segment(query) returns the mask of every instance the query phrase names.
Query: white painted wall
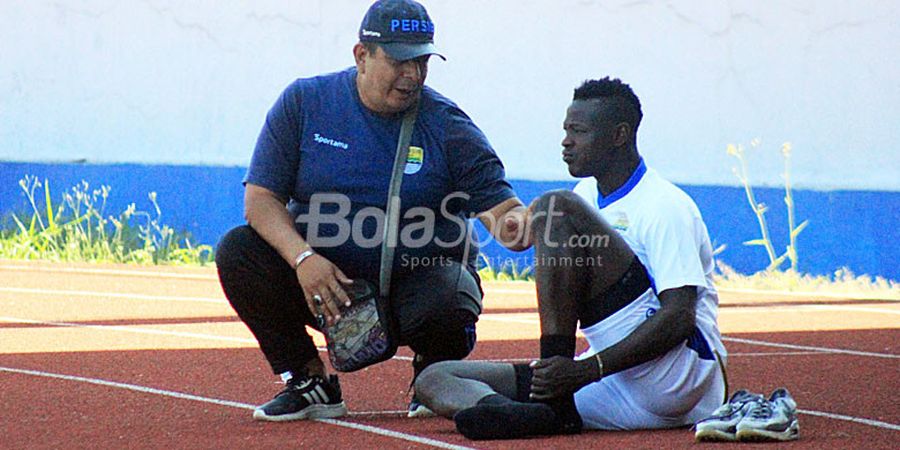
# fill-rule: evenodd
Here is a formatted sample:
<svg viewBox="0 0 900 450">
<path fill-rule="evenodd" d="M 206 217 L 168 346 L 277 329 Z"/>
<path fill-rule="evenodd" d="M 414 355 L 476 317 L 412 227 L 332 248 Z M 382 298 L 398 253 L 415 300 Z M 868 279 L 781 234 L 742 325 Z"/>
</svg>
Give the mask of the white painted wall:
<svg viewBox="0 0 900 450">
<path fill-rule="evenodd" d="M 450 60 L 432 62 L 428 83 L 459 103 L 488 134 L 514 178 L 568 179 L 559 155 L 562 119 L 574 87 L 584 79 L 612 74 L 630 83 L 645 104 L 639 144 L 648 162 L 679 183 L 736 185 L 724 146 L 760 137 L 763 144 L 749 155 L 755 184 L 779 185 L 782 162 L 778 148 L 786 140 L 794 144 L 794 176 L 797 187 L 900 190 L 900 6 L 893 0 L 695 1 L 571 0 L 425 0 L 437 28 L 437 44 Z M 369 2 L 365 0 L 222 1 L 204 0 L 0 0 L 0 160 L 119 162 L 246 165 L 265 113 L 283 87 L 295 78 L 350 66 L 358 24 Z"/>
</svg>

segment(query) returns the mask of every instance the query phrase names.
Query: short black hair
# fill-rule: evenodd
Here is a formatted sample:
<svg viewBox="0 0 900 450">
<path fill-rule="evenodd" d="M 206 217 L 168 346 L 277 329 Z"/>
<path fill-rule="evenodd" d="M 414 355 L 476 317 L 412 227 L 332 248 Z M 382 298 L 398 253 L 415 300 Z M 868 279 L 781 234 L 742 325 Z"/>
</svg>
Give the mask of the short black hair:
<svg viewBox="0 0 900 450">
<path fill-rule="evenodd" d="M 632 132 L 636 133 L 642 118 L 641 103 L 629 85 L 618 79 L 605 78 L 597 80 L 587 80 L 579 87 L 574 90 L 573 100 L 605 99 L 609 101 L 609 113 L 605 119 L 623 120 L 631 126 Z"/>
<path fill-rule="evenodd" d="M 379 46 L 376 42 L 366 41 L 361 41 L 362 46 L 370 53 L 374 55 L 376 53 Z"/>
</svg>

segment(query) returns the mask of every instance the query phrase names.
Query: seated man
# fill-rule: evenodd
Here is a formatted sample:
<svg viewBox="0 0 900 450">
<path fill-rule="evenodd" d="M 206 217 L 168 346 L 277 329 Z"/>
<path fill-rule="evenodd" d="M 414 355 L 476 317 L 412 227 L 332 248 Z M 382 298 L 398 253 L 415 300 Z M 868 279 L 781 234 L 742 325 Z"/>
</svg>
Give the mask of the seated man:
<svg viewBox="0 0 900 450">
<path fill-rule="evenodd" d="M 448 360 L 431 366 L 420 375 L 415 386 L 420 400 L 439 415 L 454 419 L 459 432 L 472 439 L 497 439 L 580 432 L 581 428 L 623 430 L 678 427 L 691 424 L 711 414 L 727 396 L 724 376 L 725 352 L 717 326 L 718 297 L 711 280 L 713 257 L 707 230 L 695 204 L 685 193 L 646 166 L 636 147 L 636 134 L 642 115 L 639 100 L 628 85 L 616 79 L 589 80 L 576 90 L 565 119 L 562 156 L 572 176 L 584 178 L 572 192 L 557 191 L 544 194 L 531 205 L 529 231 L 535 250 L 535 270 L 541 331 L 540 358 L 529 365 Z M 579 325 L 590 346 L 583 356 L 575 359 L 576 331 Z"/>
</svg>

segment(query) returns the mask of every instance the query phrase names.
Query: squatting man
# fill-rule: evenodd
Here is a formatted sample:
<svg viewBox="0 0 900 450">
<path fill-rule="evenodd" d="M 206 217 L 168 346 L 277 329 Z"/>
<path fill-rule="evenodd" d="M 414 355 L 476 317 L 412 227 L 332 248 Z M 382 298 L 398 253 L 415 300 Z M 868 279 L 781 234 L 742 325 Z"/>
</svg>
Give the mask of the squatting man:
<svg viewBox="0 0 900 450">
<path fill-rule="evenodd" d="M 285 382 L 282 391 L 252 412 L 256 420 L 282 421 L 346 416 L 347 410 L 337 376 L 329 374 L 305 326 L 318 327 L 317 316 L 323 316 L 329 325 L 340 319 L 340 307 L 350 301 L 344 288 L 360 278 L 374 284 L 380 279 L 380 226 L 370 216 L 385 208 L 403 116 L 410 111 L 416 112 L 400 195 L 400 229 L 411 234 L 399 237 L 390 285 L 390 314 L 399 344 L 413 350 L 412 378 L 435 362 L 464 359 L 473 349 L 476 339 L 476 323 L 482 311 L 482 291 L 476 268 L 477 251 L 468 251 L 463 224 L 473 214 L 484 222 L 493 236 L 513 250 L 527 248 L 521 233 L 526 209 L 506 180 L 504 167 L 484 134 L 456 104 L 425 84 L 432 55 L 442 58 L 434 44 L 435 25 L 422 5 L 412 0 L 378 0 L 371 5 L 360 24 L 357 43 L 352 47 L 353 65 L 338 72 L 298 79 L 284 89 L 266 115 L 244 182 L 244 207 L 247 224 L 232 229 L 221 239 L 215 256 L 219 277 L 229 303 L 255 336 L 271 370 Z M 341 226 L 325 223 L 315 230 L 294 219 L 312 214 L 335 214 L 335 210 L 312 210 L 314 195 L 330 193 L 347 199 L 346 214 L 350 236 L 341 236 Z M 421 238 L 408 218 L 420 211 L 437 211 L 442 208 L 447 214 L 434 215 L 433 224 L 418 232 L 434 233 L 420 245 L 404 246 L 404 242 Z M 451 264 L 414 268 L 401 266 L 403 257 L 446 257 Z M 407 409 L 410 417 L 426 413 L 414 394 Z M 334 238 L 333 246 L 309 237 Z"/>
</svg>

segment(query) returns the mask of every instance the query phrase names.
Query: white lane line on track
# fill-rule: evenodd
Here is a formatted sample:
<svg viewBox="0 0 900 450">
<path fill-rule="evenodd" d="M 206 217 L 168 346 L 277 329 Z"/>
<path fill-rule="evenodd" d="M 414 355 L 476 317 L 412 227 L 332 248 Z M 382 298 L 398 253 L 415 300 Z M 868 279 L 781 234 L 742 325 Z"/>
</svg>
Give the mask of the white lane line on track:
<svg viewBox="0 0 900 450">
<path fill-rule="evenodd" d="M 851 292 L 827 292 L 805 291 L 786 291 L 753 289 L 731 288 L 717 288 L 718 292 L 723 293 L 730 293 L 749 294 L 766 296 L 767 295 L 774 295 L 788 297 L 805 297 L 838 299 L 857 300 L 900 300 L 900 292 L 895 291 L 885 291 L 867 292 L 863 291 Z"/>
<path fill-rule="evenodd" d="M 233 342 L 252 344 L 257 345 L 256 339 L 198 333 L 194 333 L 173 331 L 152 329 L 128 326 L 85 324 L 73 322 L 45 321 L 21 318 L 7 317 L 0 316 L 0 322 L 29 324 L 59 327 L 76 328 L 80 328 L 140 334 L 180 337 L 196 339 Z M 396 355 L 391 359 L 405 361 L 412 361 L 412 357 Z M 327 349 L 323 347 L 316 347 L 321 352 L 327 352 Z"/>
<path fill-rule="evenodd" d="M 92 291 L 70 290 L 38 289 L 34 288 L 22 288 L 0 287 L 0 292 L 47 295 L 89 297 L 144 300 L 153 300 L 183 302 L 194 302 L 224 304 L 229 304 L 224 298 L 198 297 L 176 296 L 149 295 L 143 294 Z"/>
<path fill-rule="evenodd" d="M 796 352 L 752 352 L 728 353 L 728 358 L 737 357 L 756 357 L 779 356 L 795 356 L 818 355 L 833 355 L 836 353 L 831 353 L 819 351 L 798 351 Z"/>
<path fill-rule="evenodd" d="M 799 409 L 798 412 L 804 414 L 831 419 L 848 421 L 880 428 L 884 428 L 896 431 L 900 431 L 900 425 L 875 420 L 843 415 L 817 411 Z"/>
<path fill-rule="evenodd" d="M 874 307 L 843 305 L 774 305 L 765 307 L 755 306 L 744 306 L 730 307 L 726 309 L 720 309 L 720 314 L 770 313 L 774 312 L 785 313 L 808 313 L 812 311 L 829 311 L 852 312 L 875 313 L 881 315 L 885 314 L 896 315 L 900 315 L 900 309 L 889 309 Z"/>
<path fill-rule="evenodd" d="M 334 419 L 316 419 L 317 421 L 381 435 L 414 442 L 439 448 L 458 450 L 475 450 L 470 447 L 460 446 L 436 440 L 403 433 L 367 425 Z"/>
<path fill-rule="evenodd" d="M 750 339 L 727 337 L 723 336 L 723 341 L 755 345 L 790 349 L 825 353 L 844 354 L 850 355 L 894 359 L 900 359 L 900 355 L 881 353 L 850 350 L 811 346 L 788 344 L 770 342 Z"/>
<path fill-rule="evenodd" d="M 95 329 L 142 334 L 182 337 L 198 339 L 235 342 L 253 344 L 257 343 L 254 339 L 206 334 L 139 328 L 131 326 L 97 325 L 72 322 L 44 321 L 20 318 L 0 317 L 0 322 L 19 323 L 62 327 Z M 797 355 L 834 354 L 839 352 L 829 352 L 818 350 L 820 351 L 790 352 L 777 352 L 741 353 L 729 354 L 729 356 L 788 356 Z M 503 359 L 487 359 L 482 361 L 495 362 L 522 363 L 534 360 L 527 358 L 505 358 Z M 403 361 L 412 361 L 411 357 L 399 355 L 395 355 L 392 359 Z M 328 350 L 319 346 L 318 350 L 323 353 Z"/>
<path fill-rule="evenodd" d="M 209 340 L 235 342 L 253 344 L 257 344 L 256 340 L 248 338 L 233 337 L 200 333 L 196 333 L 162 330 L 136 327 L 132 326 L 106 325 L 85 324 L 70 322 L 44 321 L 20 318 L 6 317 L 0 317 L 0 322 L 32 324 L 62 327 L 81 328 L 132 333 L 180 337 Z"/>
<path fill-rule="evenodd" d="M 218 277 L 215 273 L 207 274 L 197 274 L 170 272 L 161 272 L 146 270 L 103 269 L 97 268 L 57 267 L 34 267 L 23 265 L 0 265 L 0 270 L 15 271 L 41 272 L 58 273 L 66 273 L 88 275 L 100 275 L 131 276 L 139 278 L 162 278 L 218 281 Z"/>
<path fill-rule="evenodd" d="M 216 273 L 204 274 L 198 274 L 136 270 L 71 267 L 38 267 L 25 265 L 7 264 L 0 264 L 0 270 L 82 274 L 129 276 L 141 278 L 164 278 L 218 281 Z M 718 288 L 718 292 L 763 295 L 772 295 L 788 297 L 811 297 L 839 299 L 868 300 L 891 300 L 900 301 L 900 292 L 892 291 L 864 292 L 866 291 L 849 292 L 786 291 L 743 288 Z M 531 282 L 529 286 L 509 288 L 500 288 L 490 289 L 489 292 L 500 294 L 536 295 Z"/>
<path fill-rule="evenodd" d="M 857 300 L 883 300 L 900 301 L 900 291 L 895 290 L 891 291 L 882 291 L 868 292 L 864 291 L 848 292 L 828 292 L 806 291 L 794 291 L 774 290 L 739 288 L 717 288 L 718 293 L 746 294 L 766 296 L 793 297 L 805 298 L 810 297 L 815 298 Z M 489 293 L 523 295 L 536 295 L 535 289 L 532 284 L 531 289 L 525 288 L 492 288 L 486 289 Z"/>
<path fill-rule="evenodd" d="M 836 311 L 842 311 L 861 312 L 885 314 L 900 315 L 900 310 L 894 309 L 887 309 L 870 307 L 835 305 L 807 305 L 802 307 L 798 307 L 798 309 L 813 310 Z"/>
<path fill-rule="evenodd" d="M 797 352 L 752 352 L 728 353 L 728 358 L 737 357 L 758 357 L 781 356 L 794 356 L 817 355 L 834 355 L 830 353 L 818 351 L 805 351 L 801 352 Z M 477 361 L 492 362 L 521 363 L 527 363 L 535 360 L 537 358 L 504 358 L 502 359 L 491 359 L 479 360 Z"/>
<path fill-rule="evenodd" d="M 519 317 L 502 317 L 507 314 L 488 313 L 483 313 L 478 319 L 481 320 L 499 322 L 515 323 L 526 324 L 539 324 L 536 313 L 534 313 L 535 318 Z"/>
<path fill-rule="evenodd" d="M 139 328 L 130 326 L 94 325 L 71 322 L 43 321 L 29 319 L 5 317 L 0 316 L 0 322 L 42 325 L 60 327 L 83 328 L 135 333 L 194 338 L 245 343 L 258 344 L 254 339 L 205 334 Z M 729 353 L 729 357 L 760 356 L 787 356 L 836 354 L 840 352 L 828 352 L 820 350 L 816 351 L 780 352 L 734 353 Z M 502 358 L 500 359 L 481 359 L 477 361 L 509 363 L 524 363 L 531 362 L 535 358 Z M 395 355 L 392 359 L 403 361 L 412 361 L 412 357 L 400 355 Z M 320 352 L 324 353 L 328 350 L 323 347 L 316 347 Z"/>
<path fill-rule="evenodd" d="M 725 337 L 723 335 L 723 341 L 729 341 L 733 342 L 776 347 L 816 352 L 827 353 L 846 354 L 858 356 L 868 356 L 893 359 L 900 358 L 900 355 L 870 352 L 866 352 L 842 349 L 808 346 L 785 344 L 754 340 Z M 538 324 L 537 319 L 495 317 L 490 314 L 483 314 L 480 320 L 529 324 Z"/>
<path fill-rule="evenodd" d="M 751 313 L 770 314 L 774 312 L 785 313 L 836 312 L 851 312 L 884 315 L 900 315 L 900 309 L 891 309 L 872 307 L 841 305 L 799 305 L 795 306 L 787 305 L 779 306 L 757 306 L 735 307 L 720 310 L 720 315 L 745 314 Z M 536 313 L 502 313 L 491 312 L 482 314 L 481 320 L 527 324 L 535 324 L 539 323 Z"/>
<path fill-rule="evenodd" d="M 93 378 L 52 373 L 48 372 L 13 368 L 0 366 L 0 372 L 4 372 L 50 378 L 91 384 L 181 399 L 201 402 L 249 410 L 254 410 L 254 405 L 244 403 L 206 397 L 166 390 Z M 335 425 L 364 431 L 446 449 L 470 449 L 467 447 L 459 446 L 431 439 L 380 428 L 332 419 L 314 419 L 314 420 Z M 798 410 L 799 413 L 820 417 L 857 423 L 874 427 L 900 431 L 900 425 L 864 418 L 811 410 Z M 350 415 L 400 414 L 405 411 L 372 411 L 355 413 Z"/>
<path fill-rule="evenodd" d="M 119 299 L 212 303 L 219 304 L 229 304 L 224 297 L 202 297 L 153 295 L 130 293 L 72 290 L 66 290 L 31 288 L 0 287 L 0 292 L 27 294 L 89 297 Z M 725 313 L 769 313 L 773 311 L 784 312 L 835 311 L 841 311 L 900 315 L 900 310 L 852 305 L 829 305 L 771 305 L 767 306 L 737 305 L 721 310 Z M 487 320 L 521 323 L 536 323 L 536 319 L 508 317 L 494 317 Z M 496 316 L 503 314 L 537 314 L 535 313 L 514 313 L 493 312 L 487 313 Z M 505 293 L 509 290 L 497 289 L 490 292 Z"/>
<path fill-rule="evenodd" d="M 391 416 L 402 415 L 404 416 L 408 414 L 408 410 L 373 410 L 371 411 L 352 411 L 347 414 L 350 416 Z"/>
<path fill-rule="evenodd" d="M 4 372 L 50 378 L 91 384 L 180 399 L 200 402 L 248 410 L 253 410 L 255 406 L 249 404 L 200 396 L 178 392 L 159 389 L 142 386 L 86 377 L 66 375 L 40 371 L 13 368 L 0 366 L 0 372 Z M 342 427 L 364 431 L 380 435 L 445 449 L 460 450 L 470 450 L 470 448 L 396 431 L 334 419 L 312 419 L 320 422 Z"/>
<path fill-rule="evenodd" d="M 131 333 L 181 337 L 205 340 L 236 342 L 257 345 L 256 339 L 207 334 L 151 329 L 131 326 L 85 324 L 73 322 L 45 321 L 21 318 L 7 317 L 0 316 L 0 322 L 42 325 L 61 327 L 83 328 Z M 790 349 L 803 351 L 795 353 L 814 354 L 843 354 L 894 359 L 900 359 L 900 355 L 821 347 L 807 346 L 769 342 L 765 341 L 727 337 L 723 336 L 723 341 Z M 392 359 L 404 361 L 411 361 L 412 357 L 396 355 Z M 504 360 L 492 360 L 490 361 L 507 362 L 516 362 L 520 359 L 514 359 Z M 326 350 L 320 347 L 319 351 L 325 352 Z M 746 356 L 753 355 L 747 352 Z M 779 353 L 783 355 L 787 353 Z"/>
<path fill-rule="evenodd" d="M 530 290 L 515 289 L 503 288 L 495 288 L 487 286 L 483 286 L 486 292 L 486 295 L 497 294 L 527 295 L 536 296 L 536 292 L 534 289 Z"/>
</svg>

